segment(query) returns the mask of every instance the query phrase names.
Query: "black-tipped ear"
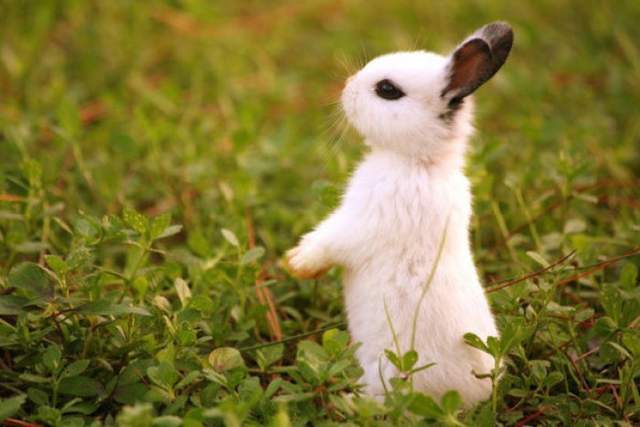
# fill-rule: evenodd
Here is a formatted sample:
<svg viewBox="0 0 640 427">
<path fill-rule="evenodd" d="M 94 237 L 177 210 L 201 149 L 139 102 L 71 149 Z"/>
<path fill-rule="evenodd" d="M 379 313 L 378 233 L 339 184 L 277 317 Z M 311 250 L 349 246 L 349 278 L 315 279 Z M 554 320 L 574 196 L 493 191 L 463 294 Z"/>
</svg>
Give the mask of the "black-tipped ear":
<svg viewBox="0 0 640 427">
<path fill-rule="evenodd" d="M 498 71 L 507 59 L 513 43 L 513 33 L 511 27 L 505 22 L 494 22 L 481 28 L 468 38 L 452 53 L 448 67 L 448 82 L 440 96 L 452 99 L 462 99 L 470 94 L 487 81 Z"/>
</svg>

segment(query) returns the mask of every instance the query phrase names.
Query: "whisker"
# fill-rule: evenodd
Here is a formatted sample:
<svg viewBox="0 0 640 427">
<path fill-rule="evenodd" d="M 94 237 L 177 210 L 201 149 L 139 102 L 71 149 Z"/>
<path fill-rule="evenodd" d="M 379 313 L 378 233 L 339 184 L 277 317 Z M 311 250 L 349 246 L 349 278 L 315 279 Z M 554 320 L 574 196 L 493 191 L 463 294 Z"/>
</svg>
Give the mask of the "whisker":
<svg viewBox="0 0 640 427">
<path fill-rule="evenodd" d="M 339 107 L 332 109 L 328 116 L 328 125 L 323 133 L 329 138 L 330 152 L 334 152 L 348 129 L 348 122 L 341 108 Z"/>
<path fill-rule="evenodd" d="M 340 105 L 341 101 L 339 97 L 337 98 L 333 98 L 329 100 L 322 101 L 320 104 L 321 105 L 324 107 L 330 107 Z"/>
<path fill-rule="evenodd" d="M 325 127 L 324 133 L 330 138 L 328 139 L 334 139 L 339 132 L 341 127 L 343 126 L 343 122 L 346 120 L 343 115 L 339 114 L 339 112 L 333 112 L 329 114 L 328 120 L 329 122 Z"/>
<path fill-rule="evenodd" d="M 348 75 L 349 74 L 353 71 L 353 65 L 350 61 L 346 54 L 343 51 L 340 56 L 338 58 L 338 62 L 343 72 L 344 73 Z M 342 78 L 345 76 L 338 76 Z"/>
<path fill-rule="evenodd" d="M 360 46 L 361 50 L 359 58 L 360 59 L 359 68 L 365 67 L 364 66 L 368 62 L 367 60 L 368 56 L 365 44 L 361 40 Z"/>
<path fill-rule="evenodd" d="M 337 135 L 331 142 L 330 151 L 333 153 L 337 152 L 341 143 L 344 141 L 345 136 L 349 129 L 349 124 L 346 118 L 343 115 L 338 124 L 338 129 L 339 133 Z"/>
</svg>

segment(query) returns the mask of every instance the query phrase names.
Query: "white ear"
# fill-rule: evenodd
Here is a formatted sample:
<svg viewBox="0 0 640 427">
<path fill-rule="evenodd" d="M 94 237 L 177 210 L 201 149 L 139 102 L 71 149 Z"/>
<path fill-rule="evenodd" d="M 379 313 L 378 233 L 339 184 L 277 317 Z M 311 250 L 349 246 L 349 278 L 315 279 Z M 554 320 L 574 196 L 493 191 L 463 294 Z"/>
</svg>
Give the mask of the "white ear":
<svg viewBox="0 0 640 427">
<path fill-rule="evenodd" d="M 494 75 L 506 61 L 513 43 L 513 33 L 511 27 L 505 22 L 494 22 L 481 28 L 463 42 L 451 55 L 448 65 L 447 85 L 440 94 L 444 98 L 459 101 L 472 93 Z"/>
</svg>

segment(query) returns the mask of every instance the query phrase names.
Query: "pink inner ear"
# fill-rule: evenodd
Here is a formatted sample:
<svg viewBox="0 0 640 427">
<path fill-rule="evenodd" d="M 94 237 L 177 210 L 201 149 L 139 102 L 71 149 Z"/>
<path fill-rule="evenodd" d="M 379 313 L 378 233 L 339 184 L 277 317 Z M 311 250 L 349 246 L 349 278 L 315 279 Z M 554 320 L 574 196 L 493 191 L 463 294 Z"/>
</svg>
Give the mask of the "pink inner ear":
<svg viewBox="0 0 640 427">
<path fill-rule="evenodd" d="M 454 88 L 459 88 L 465 86 L 474 80 L 478 74 L 486 58 L 482 53 L 475 52 L 469 53 L 464 52 L 463 57 L 456 61 L 453 74 L 451 78 L 450 85 Z"/>
<path fill-rule="evenodd" d="M 463 97 L 468 95 L 486 80 L 491 61 L 491 54 L 489 46 L 483 41 L 479 39 L 472 39 L 456 51 L 452 60 L 450 80 L 449 83 L 443 92 L 443 95 L 454 90 L 454 96 L 458 96 Z"/>
</svg>

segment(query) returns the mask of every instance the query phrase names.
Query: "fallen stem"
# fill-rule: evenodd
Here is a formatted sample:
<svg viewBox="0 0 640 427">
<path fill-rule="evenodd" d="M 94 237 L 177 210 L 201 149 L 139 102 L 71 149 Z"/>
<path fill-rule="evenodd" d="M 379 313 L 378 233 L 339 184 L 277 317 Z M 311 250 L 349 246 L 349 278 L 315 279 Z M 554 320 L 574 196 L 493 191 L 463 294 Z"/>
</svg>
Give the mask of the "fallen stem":
<svg viewBox="0 0 640 427">
<path fill-rule="evenodd" d="M 566 278 L 557 283 L 556 286 L 563 286 L 584 277 L 592 274 L 624 259 L 640 254 L 640 246 L 631 251 L 619 256 L 588 266 L 584 267 L 586 270 Z"/>
<path fill-rule="evenodd" d="M 579 279 L 590 275 L 624 259 L 640 254 L 640 247 L 636 247 L 631 251 L 616 257 L 611 258 L 598 263 L 578 268 L 583 271 L 563 279 L 556 284 L 556 286 L 563 286 Z M 512 279 L 490 288 L 486 289 L 486 293 L 490 293 L 509 287 L 526 280 L 545 274 L 558 265 L 563 263 L 571 257 L 576 252 L 572 250 L 572 252 L 551 264 L 543 269 L 530 273 L 518 278 Z"/>
<path fill-rule="evenodd" d="M 307 332 L 284 338 L 280 340 L 245 347 L 238 349 L 241 352 L 250 351 L 260 349 L 266 347 L 289 342 L 293 341 L 320 333 L 328 330 L 346 326 L 346 321 L 341 321 L 330 324 L 324 327 L 313 331 Z"/>
<path fill-rule="evenodd" d="M 524 281 L 544 274 L 548 272 L 557 266 L 562 264 L 574 255 L 576 251 L 571 251 L 570 253 L 557 260 L 543 269 L 532 272 L 520 277 L 502 282 L 495 286 L 490 288 L 486 289 L 486 293 L 491 293 L 514 285 Z"/>
</svg>

